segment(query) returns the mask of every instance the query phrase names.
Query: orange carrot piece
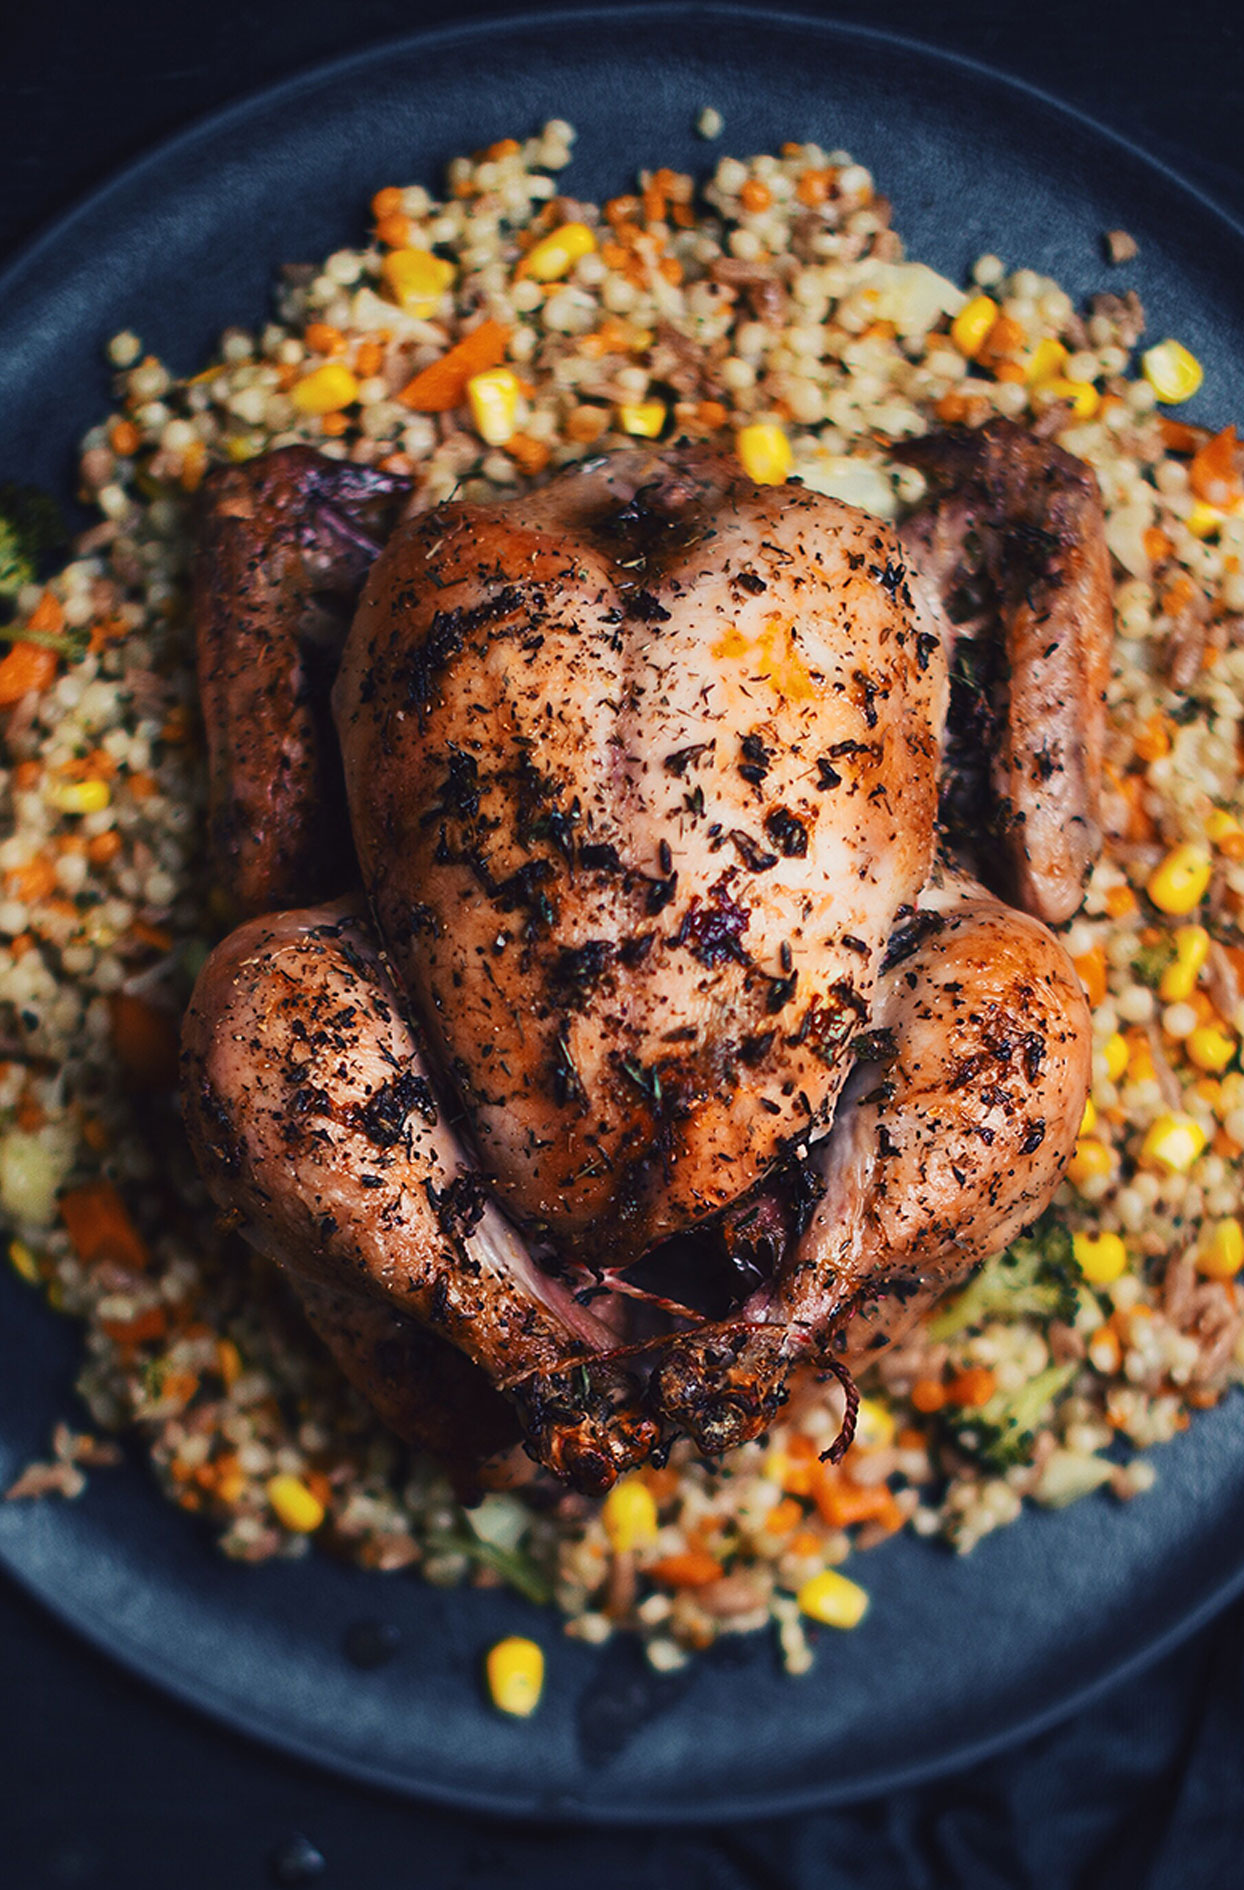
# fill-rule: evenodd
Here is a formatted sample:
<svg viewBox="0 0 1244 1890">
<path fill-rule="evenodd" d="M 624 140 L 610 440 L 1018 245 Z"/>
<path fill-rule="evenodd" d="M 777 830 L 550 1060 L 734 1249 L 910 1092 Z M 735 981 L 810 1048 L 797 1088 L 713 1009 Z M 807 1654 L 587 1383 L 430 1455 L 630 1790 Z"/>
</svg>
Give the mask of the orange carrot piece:
<svg viewBox="0 0 1244 1890">
<path fill-rule="evenodd" d="M 107 1180 L 99 1179 L 69 1191 L 60 1197 L 59 1206 L 61 1217 L 79 1259 L 89 1266 L 107 1259 L 134 1271 L 143 1271 L 148 1264 L 148 1251 L 117 1188 Z"/>
<path fill-rule="evenodd" d="M 135 1346 L 145 1341 L 163 1337 L 167 1330 L 167 1315 L 164 1308 L 158 1306 L 147 1309 L 128 1320 L 100 1320 L 101 1328 L 115 1343 L 125 1346 Z"/>
<path fill-rule="evenodd" d="M 1108 991 L 1108 966 L 1104 947 L 1099 944 L 1073 958 L 1073 963 L 1091 1006 L 1095 1008 L 1104 1002 Z"/>
<path fill-rule="evenodd" d="M 918 1380 L 913 1384 L 910 1394 L 911 1403 L 917 1411 L 927 1415 L 941 1410 L 946 1401 L 945 1389 L 939 1380 L 928 1378 Z"/>
<path fill-rule="evenodd" d="M 1218 508 L 1227 508 L 1244 495 L 1244 485 L 1241 481 L 1239 446 L 1235 426 L 1230 425 L 1214 436 L 1196 453 L 1189 469 L 1189 482 L 1196 497 Z"/>
<path fill-rule="evenodd" d="M 488 320 L 465 336 L 445 354 L 419 372 L 396 397 L 407 407 L 420 412 L 449 412 L 464 399 L 468 381 L 475 375 L 504 362 L 510 334 L 508 326 L 494 320 Z"/>
<path fill-rule="evenodd" d="M 987 1403 L 997 1389 L 996 1377 L 992 1370 L 985 1366 L 974 1366 L 967 1368 L 955 1376 L 946 1388 L 948 1401 L 964 1407 L 978 1408 Z"/>
<path fill-rule="evenodd" d="M 779 1536 L 789 1534 L 801 1521 L 803 1514 L 802 1505 L 792 1496 L 784 1496 L 774 1507 L 766 1518 L 764 1525 L 766 1532 Z"/>
<path fill-rule="evenodd" d="M 647 1571 L 652 1579 L 664 1586 L 679 1588 L 693 1588 L 705 1586 L 721 1577 L 724 1571 L 721 1563 L 705 1550 L 689 1549 L 665 1557 L 650 1566 Z"/>
<path fill-rule="evenodd" d="M 43 691 L 56 676 L 59 660 L 56 652 L 43 646 L 24 641 L 17 641 L 0 662 L 0 707 L 11 706 L 32 691 Z"/>
</svg>

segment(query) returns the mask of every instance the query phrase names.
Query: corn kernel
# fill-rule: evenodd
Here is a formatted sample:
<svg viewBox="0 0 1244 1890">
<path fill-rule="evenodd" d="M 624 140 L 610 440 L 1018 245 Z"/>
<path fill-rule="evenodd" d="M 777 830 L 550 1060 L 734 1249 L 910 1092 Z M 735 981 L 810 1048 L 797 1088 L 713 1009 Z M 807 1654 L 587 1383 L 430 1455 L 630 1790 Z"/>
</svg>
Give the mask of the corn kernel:
<svg viewBox="0 0 1244 1890">
<path fill-rule="evenodd" d="M 1181 1114 L 1165 1114 L 1157 1119 L 1146 1132 L 1139 1155 L 1142 1164 L 1164 1168 L 1171 1173 L 1185 1173 L 1191 1168 L 1204 1150 L 1207 1139 L 1206 1132 L 1194 1118 Z"/>
<path fill-rule="evenodd" d="M 533 1713 L 541 1697 L 544 1681 L 544 1655 L 539 1645 L 524 1637 L 510 1636 L 493 1646 L 485 1657 L 486 1677 L 492 1702 L 499 1710 L 511 1716 L 525 1718 Z"/>
<path fill-rule="evenodd" d="M 426 250 L 406 247 L 390 251 L 383 259 L 381 273 L 393 301 L 407 313 L 425 320 L 436 312 L 442 296 L 453 283 L 456 271 L 453 263 Z"/>
<path fill-rule="evenodd" d="M 951 322 L 950 335 L 956 348 L 968 358 L 976 358 L 1000 312 L 997 305 L 989 296 L 978 295 L 966 303 Z"/>
<path fill-rule="evenodd" d="M 1217 1074 L 1226 1069 L 1236 1054 L 1237 1045 L 1234 1036 L 1216 1023 L 1206 1023 L 1193 1030 L 1185 1041 L 1185 1049 L 1190 1059 L 1196 1067 L 1211 1074 Z"/>
<path fill-rule="evenodd" d="M 1107 1176 L 1111 1173 L 1114 1163 L 1113 1153 L 1106 1144 L 1092 1137 L 1081 1137 L 1076 1143 L 1066 1169 L 1067 1175 L 1075 1185 L 1082 1186 L 1087 1182 Z"/>
<path fill-rule="evenodd" d="M 865 1616 L 869 1602 L 867 1591 L 837 1571 L 826 1569 L 804 1581 L 798 1592 L 797 1603 L 800 1611 L 822 1624 L 845 1629 L 855 1628 Z"/>
<path fill-rule="evenodd" d="M 1170 915 L 1185 915 L 1195 910 L 1207 891 L 1212 873 L 1212 860 L 1204 848 L 1186 843 L 1175 847 L 1150 875 L 1146 889 L 1153 904 Z"/>
<path fill-rule="evenodd" d="M 1077 1231 L 1073 1238 L 1073 1250 L 1076 1261 L 1085 1280 L 1096 1286 L 1108 1285 L 1119 1279 L 1128 1267 L 1128 1256 L 1124 1242 L 1118 1234 L 1108 1231 L 1097 1235 Z"/>
<path fill-rule="evenodd" d="M 40 1279 L 37 1263 L 31 1250 L 21 1241 L 13 1240 L 9 1248 L 9 1259 L 14 1269 L 28 1284 L 37 1285 Z"/>
<path fill-rule="evenodd" d="M 511 439 L 516 428 L 519 393 L 519 383 L 512 369 L 505 367 L 496 367 L 477 373 L 467 383 L 467 396 L 474 424 L 482 440 L 488 445 L 501 446 Z"/>
<path fill-rule="evenodd" d="M 1083 1114 L 1078 1133 L 1081 1137 L 1091 1135 L 1097 1126 L 1098 1116 L 1097 1108 L 1091 1097 L 1086 1097 Z"/>
<path fill-rule="evenodd" d="M 539 282 L 551 282 L 566 276 L 577 262 L 596 250 L 596 240 L 590 228 L 582 222 L 570 222 L 559 227 L 534 245 L 520 266 L 520 273 Z"/>
<path fill-rule="evenodd" d="M 343 410 L 358 398 L 358 382 L 350 369 L 340 362 L 332 361 L 323 364 L 295 383 L 290 390 L 290 399 L 297 410 L 308 415 L 322 416 Z"/>
<path fill-rule="evenodd" d="M 783 430 L 777 425 L 760 423 L 742 428 L 736 437 L 737 453 L 744 470 L 755 483 L 763 485 L 777 485 L 786 481 L 792 462 L 792 451 L 789 440 Z"/>
<path fill-rule="evenodd" d="M 1094 384 L 1061 377 L 1057 377 L 1041 382 L 1041 392 L 1056 399 L 1069 401 L 1077 418 L 1092 419 L 1100 408 L 1100 395 Z"/>
<path fill-rule="evenodd" d="M 1104 1046 L 1104 1058 L 1107 1075 L 1111 1082 L 1118 1083 L 1126 1071 L 1129 1058 L 1128 1044 L 1122 1034 L 1116 1031 L 1107 1040 Z"/>
<path fill-rule="evenodd" d="M 1166 1003 L 1185 1002 L 1191 998 L 1200 972 L 1207 961 L 1211 942 L 1208 930 L 1198 925 L 1177 927 L 1171 936 L 1176 956 L 1163 972 L 1159 986 L 1160 995 Z"/>
<path fill-rule="evenodd" d="M 1224 842 L 1235 842 L 1239 836 L 1244 835 L 1244 828 L 1236 817 L 1224 808 L 1212 808 L 1207 816 L 1204 824 L 1207 839 L 1215 846 L 1222 846 Z"/>
<path fill-rule="evenodd" d="M 1030 384 L 1041 384 L 1060 378 L 1069 353 L 1063 343 L 1054 337 L 1045 337 L 1035 346 L 1027 366 L 1027 379 Z"/>
<path fill-rule="evenodd" d="M 873 1398 L 862 1397 L 859 1404 L 854 1442 L 866 1448 L 886 1448 L 893 1442 L 896 1431 L 896 1422 L 893 1414 L 888 1407 Z"/>
<path fill-rule="evenodd" d="M 49 786 L 46 797 L 51 805 L 61 813 L 74 814 L 88 814 L 101 811 L 109 806 L 111 799 L 111 790 L 105 781 L 95 778 L 73 782 L 54 782 Z"/>
<path fill-rule="evenodd" d="M 660 399 L 636 403 L 621 404 L 618 408 L 619 425 L 627 434 L 639 437 L 654 438 L 659 436 L 666 422 L 667 412 L 665 404 Z"/>
<path fill-rule="evenodd" d="M 639 1476 L 634 1475 L 620 1478 L 606 1496 L 602 1511 L 603 1525 L 614 1549 L 623 1552 L 649 1545 L 656 1539 L 658 1528 L 657 1507 L 650 1490 Z"/>
<path fill-rule="evenodd" d="M 1192 397 L 1198 391 L 1203 379 L 1203 369 L 1199 361 L 1179 342 L 1169 338 L 1144 351 L 1141 370 L 1159 400 L 1165 404 L 1178 404 Z"/>
<path fill-rule="evenodd" d="M 1198 1271 L 1208 1278 L 1218 1280 L 1234 1279 L 1244 1265 L 1244 1228 L 1237 1217 L 1217 1221 L 1208 1241 L 1199 1251 L 1196 1262 Z"/>
<path fill-rule="evenodd" d="M 1191 533 L 1199 539 L 1205 539 L 1213 535 L 1220 527 L 1223 515 L 1219 509 L 1203 500 L 1196 500 L 1184 522 Z"/>
<path fill-rule="evenodd" d="M 325 1507 L 301 1479 L 290 1474 L 278 1474 L 267 1480 L 266 1491 L 269 1503 L 284 1527 L 293 1533 L 308 1534 L 319 1528 L 325 1517 Z"/>
</svg>

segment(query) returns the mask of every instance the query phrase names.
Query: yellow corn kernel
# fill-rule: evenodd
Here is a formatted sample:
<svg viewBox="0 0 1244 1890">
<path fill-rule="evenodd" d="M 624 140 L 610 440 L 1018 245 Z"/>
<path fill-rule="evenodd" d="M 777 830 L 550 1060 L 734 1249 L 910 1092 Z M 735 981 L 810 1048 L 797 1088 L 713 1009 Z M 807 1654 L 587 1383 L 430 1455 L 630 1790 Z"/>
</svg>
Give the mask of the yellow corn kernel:
<svg viewBox="0 0 1244 1890">
<path fill-rule="evenodd" d="M 981 294 L 968 301 L 952 321 L 950 331 L 951 339 L 958 350 L 968 358 L 976 358 L 1000 312 L 997 305 L 990 297 Z"/>
<path fill-rule="evenodd" d="M 1224 808 L 1212 808 L 1204 821 L 1206 838 L 1215 846 L 1222 846 L 1224 842 L 1234 842 L 1244 833 L 1244 829 L 1237 817 Z"/>
<path fill-rule="evenodd" d="M 255 457 L 260 449 L 252 436 L 238 435 L 225 440 L 225 452 L 229 460 L 235 463 L 243 463 Z"/>
<path fill-rule="evenodd" d="M 1128 1044 L 1122 1034 L 1116 1031 L 1107 1039 L 1103 1051 L 1107 1076 L 1111 1082 L 1118 1083 L 1126 1071 L 1129 1058 Z"/>
<path fill-rule="evenodd" d="M 1177 927 L 1171 935 L 1176 955 L 1162 974 L 1159 987 L 1160 996 L 1166 1003 L 1185 1002 L 1192 996 L 1199 974 L 1207 960 L 1211 942 L 1209 932 L 1199 924 Z"/>
<path fill-rule="evenodd" d="M 741 429 L 736 437 L 736 447 L 739 459 L 746 473 L 756 484 L 777 485 L 786 481 L 792 462 L 792 451 L 789 440 L 783 430 L 775 424 L 758 423 Z"/>
<path fill-rule="evenodd" d="M 325 1507 L 309 1488 L 297 1477 L 290 1474 L 278 1474 L 269 1479 L 266 1486 L 266 1493 L 271 1507 L 284 1527 L 293 1533 L 310 1534 L 320 1527 L 325 1517 Z"/>
<path fill-rule="evenodd" d="M 538 1644 L 524 1637 L 510 1635 L 488 1650 L 485 1665 L 489 1693 L 493 1703 L 501 1712 L 524 1719 L 533 1713 L 541 1697 L 544 1680 L 544 1655 Z"/>
<path fill-rule="evenodd" d="M 870 1601 L 866 1590 L 837 1571 L 826 1569 L 811 1577 L 802 1584 L 796 1597 L 799 1610 L 819 1623 L 844 1629 L 856 1628 L 865 1615 Z"/>
<path fill-rule="evenodd" d="M 228 1338 L 220 1338 L 216 1345 L 217 1369 L 226 1389 L 230 1390 L 242 1374 L 243 1364 L 240 1352 L 236 1344 Z"/>
<path fill-rule="evenodd" d="M 1077 1186 L 1082 1186 L 1087 1182 L 1107 1176 L 1111 1173 L 1114 1163 L 1113 1153 L 1106 1144 L 1092 1137 L 1081 1137 L 1076 1143 L 1066 1169 L 1067 1176 Z"/>
<path fill-rule="evenodd" d="M 29 1284 L 38 1285 L 40 1278 L 37 1263 L 31 1250 L 22 1241 L 14 1240 L 9 1247 L 9 1259 L 15 1271 Z"/>
<path fill-rule="evenodd" d="M 1217 1221 L 1207 1242 L 1201 1247 L 1196 1260 L 1197 1269 L 1207 1278 L 1218 1280 L 1234 1279 L 1244 1265 L 1244 1228 L 1237 1217 Z"/>
<path fill-rule="evenodd" d="M 896 1431 L 896 1422 L 893 1414 L 887 1406 L 870 1397 L 862 1397 L 859 1402 L 854 1443 L 865 1448 L 886 1448 L 893 1442 Z"/>
<path fill-rule="evenodd" d="M 1199 846 L 1186 843 L 1174 847 L 1150 875 L 1146 890 L 1152 903 L 1167 914 L 1178 917 L 1192 912 L 1200 903 L 1208 888 L 1212 872 L 1212 861 L 1207 851 Z"/>
<path fill-rule="evenodd" d="M 1077 1231 L 1073 1238 L 1073 1250 L 1076 1261 L 1085 1280 L 1096 1286 L 1108 1285 L 1119 1279 L 1127 1269 L 1128 1257 L 1125 1244 L 1117 1233 L 1107 1231 L 1097 1235 Z"/>
<path fill-rule="evenodd" d="M 501 446 L 511 439 L 516 429 L 517 411 L 520 390 L 518 380 L 512 369 L 505 367 L 495 367 L 476 374 L 467 382 L 467 396 L 474 424 L 482 440 L 488 445 Z"/>
<path fill-rule="evenodd" d="M 1069 401 L 1077 418 L 1092 419 L 1100 408 L 1100 394 L 1093 383 L 1073 380 L 1068 378 L 1056 377 L 1041 382 L 1041 392 L 1059 400 Z"/>
<path fill-rule="evenodd" d="M 1159 400 L 1165 404 L 1178 404 L 1192 397 L 1198 391 L 1203 379 L 1202 364 L 1179 342 L 1169 338 L 1144 351 L 1141 370 Z"/>
<path fill-rule="evenodd" d="M 1097 1125 L 1098 1112 L 1091 1096 L 1086 1098 L 1081 1123 L 1078 1132 L 1080 1136 L 1087 1136 L 1092 1134 Z"/>
<path fill-rule="evenodd" d="M 1205 539 L 1213 535 L 1220 527 L 1223 515 L 1219 509 L 1203 500 L 1196 500 L 1184 522 L 1191 533 L 1199 539 Z"/>
<path fill-rule="evenodd" d="M 351 370 L 339 361 L 329 361 L 318 367 L 295 383 L 290 390 L 290 399 L 297 410 L 307 415 L 322 416 L 343 410 L 358 398 L 358 382 Z"/>
<path fill-rule="evenodd" d="M 93 778 L 74 782 L 53 782 L 48 788 L 46 798 L 58 812 L 70 814 L 87 814 L 101 811 L 109 806 L 111 799 L 111 791 L 107 783 L 101 779 Z"/>
<path fill-rule="evenodd" d="M 1170 1113 L 1158 1117 L 1145 1134 L 1139 1158 L 1144 1165 L 1163 1168 L 1170 1173 L 1185 1173 L 1191 1168 L 1204 1150 L 1207 1139 L 1206 1132 L 1195 1119 L 1186 1115 Z"/>
<path fill-rule="evenodd" d="M 606 1496 L 602 1511 L 602 1520 L 611 1544 L 616 1551 L 623 1552 L 650 1545 L 656 1538 L 658 1529 L 657 1507 L 651 1492 L 639 1475 L 629 1475 L 618 1480 Z"/>
<path fill-rule="evenodd" d="M 399 248 L 386 253 L 381 266 L 381 273 L 392 300 L 407 313 L 425 319 L 435 314 L 443 293 L 453 284 L 455 273 L 455 264 L 424 249 Z"/>
<path fill-rule="evenodd" d="M 559 227 L 534 245 L 521 264 L 519 273 L 540 282 L 551 282 L 566 276 L 578 261 L 597 249 L 596 240 L 590 228 L 582 222 L 570 222 Z"/>
<path fill-rule="evenodd" d="M 1226 1069 L 1236 1054 L 1237 1045 L 1235 1037 L 1218 1023 L 1206 1023 L 1193 1030 L 1185 1041 L 1185 1049 L 1190 1059 L 1197 1068 L 1216 1075 Z"/>
<path fill-rule="evenodd" d="M 1061 377 L 1063 368 L 1068 357 L 1068 351 L 1062 342 L 1053 337 L 1045 337 L 1035 346 L 1027 366 L 1027 379 L 1030 384 L 1042 384 Z"/>
<path fill-rule="evenodd" d="M 639 437 L 658 438 L 666 422 L 667 410 L 665 405 L 660 399 L 642 402 L 621 404 L 618 408 L 618 419 L 622 430 L 628 434 Z"/>
</svg>

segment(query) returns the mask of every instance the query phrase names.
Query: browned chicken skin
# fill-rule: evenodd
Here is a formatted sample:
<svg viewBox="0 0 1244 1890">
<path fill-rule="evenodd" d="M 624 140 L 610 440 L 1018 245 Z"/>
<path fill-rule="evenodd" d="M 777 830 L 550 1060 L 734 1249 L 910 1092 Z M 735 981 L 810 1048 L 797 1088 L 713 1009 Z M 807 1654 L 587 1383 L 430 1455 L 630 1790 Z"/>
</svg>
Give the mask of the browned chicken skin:
<svg viewBox="0 0 1244 1890">
<path fill-rule="evenodd" d="M 992 804 L 985 817 L 1003 843 L 1000 891 L 1049 924 L 1072 917 L 1101 844 L 1100 800 L 1106 689 L 1113 621 L 1111 573 L 1100 493 L 1092 469 L 1057 446 L 1000 417 L 977 429 L 958 428 L 901 443 L 895 454 L 921 470 L 929 481 L 929 498 L 904 522 L 903 546 L 940 602 L 962 682 L 966 726 L 958 729 L 952 703 L 951 764 L 956 734 L 989 767 Z M 979 807 L 967 816 L 979 832 Z"/>
<path fill-rule="evenodd" d="M 196 990 L 186 1032 L 187 1121 L 212 1193 L 296 1279 L 313 1322 L 394 1428 L 429 1440 L 453 1345 L 482 1391 L 477 1459 L 505 1445 L 495 1386 L 518 1414 L 532 1455 L 582 1488 L 598 1489 L 684 1431 L 710 1454 L 758 1433 L 781 1405 L 792 1369 L 838 1371 L 882 1342 L 904 1307 L 1004 1245 L 1049 1199 L 1073 1142 L 1088 1085 L 1089 1017 L 1072 967 L 1052 935 L 934 858 L 938 750 L 946 702 L 945 654 L 893 534 L 874 519 L 796 488 L 756 489 L 720 456 L 685 447 L 589 463 L 514 506 L 440 508 L 399 528 L 372 570 L 334 693 L 358 857 L 383 956 L 357 909 L 298 912 L 253 923 L 217 949 Z M 1058 665 L 1011 634 L 1012 659 Z M 1032 699 L 1011 675 L 1012 724 Z"/>
</svg>

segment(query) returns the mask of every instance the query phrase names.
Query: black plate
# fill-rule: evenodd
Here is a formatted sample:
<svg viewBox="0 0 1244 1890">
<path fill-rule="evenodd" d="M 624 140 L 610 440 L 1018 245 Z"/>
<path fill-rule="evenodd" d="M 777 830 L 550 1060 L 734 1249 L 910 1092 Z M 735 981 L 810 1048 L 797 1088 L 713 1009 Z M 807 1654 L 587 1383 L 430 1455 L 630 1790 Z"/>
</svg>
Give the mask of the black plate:
<svg viewBox="0 0 1244 1890">
<path fill-rule="evenodd" d="M 662 1820 L 737 1817 L 859 1797 L 954 1766 L 1051 1721 L 1195 1627 L 1244 1585 L 1244 1401 L 1234 1397 L 1157 1454 L 1158 1490 L 1127 1508 L 1095 1498 L 1060 1514 L 1031 1514 L 962 1561 L 913 1539 L 894 1542 L 861 1564 L 873 1610 L 853 1635 L 822 1635 L 815 1674 L 796 1683 L 781 1676 L 766 1638 L 713 1653 L 685 1674 L 658 1680 L 625 1644 L 593 1652 L 563 1640 L 555 1619 L 503 1594 L 437 1593 L 410 1579 L 362 1575 L 319 1558 L 250 1570 L 225 1563 L 137 1466 L 96 1479 L 80 1504 L 0 1505 L 0 1561 L 62 1618 L 134 1670 L 239 1729 L 352 1776 L 444 1802 L 540 1818 Z M 569 188 L 595 198 L 627 188 L 640 164 L 707 170 L 722 151 L 771 150 L 790 137 L 849 147 L 892 197 L 909 252 L 957 278 L 984 249 L 1055 275 L 1078 298 L 1104 285 L 1100 234 L 1121 224 L 1141 239 L 1141 259 L 1108 283 L 1141 288 L 1154 337 L 1174 332 L 1207 363 L 1203 417 L 1225 423 L 1244 357 L 1244 235 L 1195 192 L 1083 118 L 986 70 L 881 36 L 771 13 L 671 8 L 617 15 L 566 15 L 422 37 L 336 64 L 228 111 L 152 154 L 55 228 L 0 280 L 0 474 L 71 488 L 75 439 L 107 406 L 101 342 L 126 325 L 181 371 L 199 366 L 224 324 L 261 319 L 276 266 L 360 240 L 371 192 L 398 179 L 437 183 L 444 160 L 560 115 L 581 131 Z M 0 1484 L 43 1449 L 51 1423 L 69 1407 L 76 1338 L 7 1273 L 1 1282 Z M 482 1705 L 478 1664 L 487 1645 L 513 1629 L 536 1635 L 549 1651 L 548 1691 L 536 1723 L 510 1724 Z M 349 1624 L 379 1614 L 403 1628 L 403 1654 L 389 1666 L 360 1674 L 340 1651 Z M 702 105 L 723 110 L 727 135 L 708 147 L 691 130 Z"/>
</svg>

